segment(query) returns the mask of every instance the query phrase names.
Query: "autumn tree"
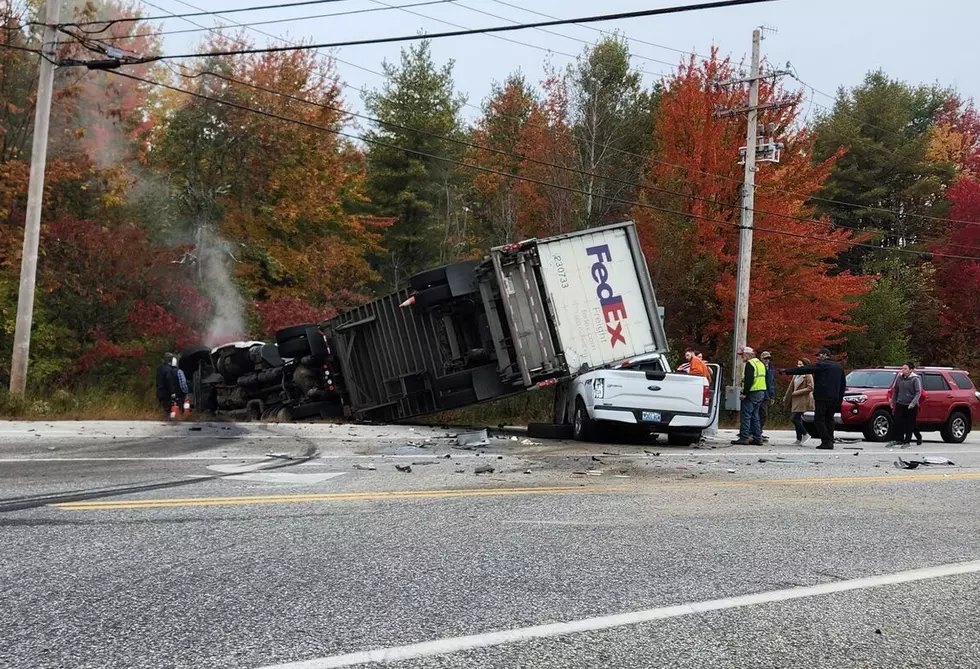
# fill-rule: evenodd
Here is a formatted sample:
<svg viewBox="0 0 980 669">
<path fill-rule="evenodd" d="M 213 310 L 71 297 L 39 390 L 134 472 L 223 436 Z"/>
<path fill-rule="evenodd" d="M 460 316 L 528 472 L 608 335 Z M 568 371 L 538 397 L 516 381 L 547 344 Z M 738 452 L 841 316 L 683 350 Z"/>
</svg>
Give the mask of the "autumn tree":
<svg viewBox="0 0 980 669">
<path fill-rule="evenodd" d="M 666 81 L 653 123 L 658 149 L 653 153 L 641 193 L 642 204 L 634 212 L 659 298 L 665 309 L 668 334 L 677 346 L 697 345 L 714 358 L 728 353 L 734 313 L 742 172 L 738 154 L 744 140 L 744 119 L 715 119 L 715 109 L 745 106 L 745 90 L 715 87 L 712 82 L 736 78 L 735 66 L 713 54 L 709 60 L 684 62 L 674 77 Z M 763 102 L 781 102 L 780 108 L 766 111 L 759 122 L 774 123 L 785 146 L 780 164 L 760 164 L 757 179 L 755 225 L 749 318 L 749 344 L 772 350 L 776 356 L 791 360 L 819 345 L 838 343 L 848 330 L 855 298 L 868 291 L 868 281 L 845 272 L 834 272 L 833 258 L 851 240 L 848 231 L 832 230 L 828 219 L 817 219 L 807 200 L 820 186 L 833 167 L 834 158 L 812 165 L 813 134 L 796 126 L 800 98 L 764 84 L 759 98 Z"/>
<path fill-rule="evenodd" d="M 577 186 L 577 175 L 569 168 L 575 164 L 571 134 L 562 100 L 548 81 L 545 100 L 539 100 L 537 94 L 520 75 L 511 75 L 502 86 L 495 86 L 470 137 L 479 148 L 470 151 L 469 162 L 489 168 L 495 172 L 476 172 L 472 181 L 475 213 L 481 223 L 480 238 L 487 247 L 519 239 L 562 233 L 574 228 L 571 189 Z"/>
<path fill-rule="evenodd" d="M 952 97 L 950 91 L 934 86 L 912 86 L 890 78 L 881 71 L 869 72 L 862 84 L 851 90 L 841 89 L 831 111 L 819 118 L 815 125 L 814 159 L 820 163 L 843 151 L 834 164 L 829 178 L 816 195 L 818 212 L 830 216 L 836 225 L 853 230 L 867 230 L 875 233 L 871 240 L 883 248 L 920 246 L 935 238 L 938 230 L 929 216 L 943 217 L 949 208 L 942 194 L 955 175 L 951 163 L 928 160 L 934 114 Z M 869 255 L 868 249 L 853 249 L 841 254 L 841 268 L 850 268 L 861 264 Z"/>
<path fill-rule="evenodd" d="M 634 200 L 643 170 L 646 156 L 652 145 L 652 116 L 655 100 L 654 95 L 643 87 L 641 74 L 631 66 L 628 41 L 618 37 L 605 37 L 594 45 L 587 47 L 574 65 L 568 68 L 564 80 L 567 92 L 579 174 L 577 180 L 579 188 L 587 193 L 582 198 L 582 222 L 584 227 L 621 219 L 628 208 L 621 200 Z"/>
<path fill-rule="evenodd" d="M 446 250 L 456 247 L 464 205 L 460 190 L 461 175 L 456 164 L 463 155 L 463 146 L 454 140 L 462 137 L 461 108 L 465 100 L 454 88 L 452 60 L 439 67 L 433 60 L 429 42 L 423 41 L 402 50 L 399 64 L 383 63 L 385 82 L 382 87 L 365 94 L 364 101 L 369 113 L 379 121 L 365 134 L 367 142 L 367 194 L 377 215 L 395 219 L 384 238 L 385 254 L 378 259 L 379 269 L 389 290 L 397 288 L 412 274 L 443 260 L 448 261 Z"/>
<path fill-rule="evenodd" d="M 378 279 L 365 257 L 378 252 L 385 221 L 351 212 L 365 201 L 363 157 L 352 144 L 338 135 L 347 118 L 332 61 L 323 61 L 307 50 L 290 52 L 205 60 L 197 65 L 192 87 L 206 98 L 176 100 L 150 149 L 151 161 L 170 173 L 176 207 L 170 213 L 175 233 L 196 246 L 188 261 L 196 266 L 201 288 L 212 291 L 216 309 L 237 299 L 239 286 L 248 302 L 271 303 L 259 309 L 262 314 L 279 311 L 299 298 L 325 315 L 367 299 L 368 286 Z M 233 336 L 232 330 L 245 328 L 244 314 L 214 312 L 212 321 L 228 321 L 212 332 L 213 337 Z M 260 328 L 267 334 L 268 322 Z M 227 280 L 230 271 L 236 282 Z"/>
</svg>

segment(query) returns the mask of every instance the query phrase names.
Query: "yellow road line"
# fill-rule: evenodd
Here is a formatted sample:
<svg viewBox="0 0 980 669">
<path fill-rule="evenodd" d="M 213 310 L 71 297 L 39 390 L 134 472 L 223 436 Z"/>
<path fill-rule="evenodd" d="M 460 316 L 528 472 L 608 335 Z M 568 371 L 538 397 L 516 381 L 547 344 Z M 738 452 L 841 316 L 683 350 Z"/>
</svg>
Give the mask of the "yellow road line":
<svg viewBox="0 0 980 669">
<path fill-rule="evenodd" d="M 62 510 L 81 511 L 220 506 L 321 502 L 379 501 L 393 499 L 426 499 L 579 493 L 592 493 L 630 491 L 635 493 L 652 492 L 668 487 L 746 487 L 857 484 L 867 483 L 876 484 L 980 479 L 980 472 L 953 472 L 944 474 L 902 474 L 882 476 L 741 480 L 692 483 L 668 483 L 644 490 L 631 486 L 599 486 L 591 487 L 573 486 L 473 489 L 374 492 L 212 497 L 107 501 L 99 500 L 63 503 L 51 505 Z"/>
<path fill-rule="evenodd" d="M 56 508 L 67 510 L 109 510 L 184 507 L 222 506 L 314 502 L 377 501 L 391 499 L 424 499 L 441 498 L 572 493 L 605 492 L 616 489 L 611 487 L 560 486 L 560 487 L 472 489 L 412 491 L 280 495 L 258 496 L 242 496 L 107 501 L 99 500 L 53 504 Z"/>
<path fill-rule="evenodd" d="M 794 479 L 771 479 L 707 482 L 706 486 L 738 487 L 768 485 L 791 485 L 876 483 L 909 482 L 957 480 L 980 479 L 980 472 L 952 472 L 944 474 L 904 474 L 881 476 L 847 477 L 808 478 Z"/>
</svg>

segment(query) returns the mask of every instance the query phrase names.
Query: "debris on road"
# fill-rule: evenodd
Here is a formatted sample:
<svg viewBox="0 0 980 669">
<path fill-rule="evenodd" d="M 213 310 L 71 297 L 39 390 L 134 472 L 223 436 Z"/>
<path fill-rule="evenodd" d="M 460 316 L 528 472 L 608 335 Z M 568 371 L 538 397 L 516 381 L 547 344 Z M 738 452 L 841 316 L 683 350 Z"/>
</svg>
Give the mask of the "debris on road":
<svg viewBox="0 0 980 669">
<path fill-rule="evenodd" d="M 451 455 L 450 453 L 446 453 L 443 457 L 445 458 L 443 459 L 451 459 Z"/>
<path fill-rule="evenodd" d="M 947 466 L 955 466 L 955 463 L 946 458 L 940 457 L 923 457 L 917 460 L 905 460 L 900 457 L 894 463 L 897 468 L 904 469 L 915 469 L 921 465 L 926 466 L 932 465 Z"/>
<path fill-rule="evenodd" d="M 474 473 L 478 475 L 481 474 L 493 473 L 495 470 L 493 466 L 489 465 L 480 465 L 475 468 Z"/>
<path fill-rule="evenodd" d="M 407 473 L 411 473 L 412 469 L 410 465 L 397 465 L 396 463 L 395 467 L 397 471 Z"/>
<path fill-rule="evenodd" d="M 437 461 L 433 461 L 429 460 L 431 461 L 416 461 L 411 463 L 411 465 L 416 466 L 434 465 L 439 463 Z"/>
<path fill-rule="evenodd" d="M 603 474 L 604 473 L 600 470 L 589 470 L 585 473 L 589 476 L 602 476 Z"/>
<path fill-rule="evenodd" d="M 629 475 L 619 474 L 613 476 L 615 477 L 613 478 L 617 478 L 626 479 L 631 477 Z"/>
<path fill-rule="evenodd" d="M 484 429 L 476 432 L 460 433 L 457 437 L 457 445 L 463 447 L 485 446 L 490 444 L 487 431 L 488 430 Z"/>
<path fill-rule="evenodd" d="M 759 458 L 757 463 L 771 463 L 794 464 L 807 464 L 809 463 L 805 461 L 795 460 L 791 460 L 781 456 L 777 456 L 776 458 Z M 809 464 L 819 464 L 813 461 L 810 461 Z"/>
<path fill-rule="evenodd" d="M 515 441 L 513 442 L 519 441 L 519 438 L 516 436 L 512 436 L 511 438 L 510 436 L 510 441 Z"/>
<path fill-rule="evenodd" d="M 198 426 L 196 427 L 191 427 L 190 426 L 189 431 L 195 431 L 197 432 L 202 431 L 202 427 Z"/>
<path fill-rule="evenodd" d="M 736 473 L 736 470 L 734 469 L 729 469 L 728 468 L 727 473 L 733 474 Z"/>
<path fill-rule="evenodd" d="M 598 457 L 594 455 L 592 455 L 591 458 L 591 460 L 595 462 L 602 463 L 603 461 Z"/>
<path fill-rule="evenodd" d="M 526 445 L 530 446 L 535 445 L 541 445 L 540 442 L 536 442 L 531 440 L 532 439 L 525 439 L 521 441 L 521 445 Z"/>
<path fill-rule="evenodd" d="M 532 470 L 528 469 L 524 471 L 524 474 L 532 474 Z"/>
<path fill-rule="evenodd" d="M 292 455 L 284 453 L 276 452 L 269 452 L 264 455 L 268 458 L 291 460 L 294 459 Z"/>
<path fill-rule="evenodd" d="M 356 463 L 353 468 L 357 470 L 370 471 L 375 471 L 377 467 L 373 464 L 366 464 Z"/>
</svg>

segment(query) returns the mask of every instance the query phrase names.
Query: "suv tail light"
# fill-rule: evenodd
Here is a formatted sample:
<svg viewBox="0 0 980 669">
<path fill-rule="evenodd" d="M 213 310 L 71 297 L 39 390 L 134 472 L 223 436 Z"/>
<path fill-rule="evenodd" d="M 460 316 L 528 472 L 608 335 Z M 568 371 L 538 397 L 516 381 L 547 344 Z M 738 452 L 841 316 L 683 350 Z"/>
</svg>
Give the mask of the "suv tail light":
<svg viewBox="0 0 980 669">
<path fill-rule="evenodd" d="M 703 388 L 703 406 L 707 407 L 710 406 L 711 398 L 711 390 L 710 385 L 706 384 Z"/>
</svg>

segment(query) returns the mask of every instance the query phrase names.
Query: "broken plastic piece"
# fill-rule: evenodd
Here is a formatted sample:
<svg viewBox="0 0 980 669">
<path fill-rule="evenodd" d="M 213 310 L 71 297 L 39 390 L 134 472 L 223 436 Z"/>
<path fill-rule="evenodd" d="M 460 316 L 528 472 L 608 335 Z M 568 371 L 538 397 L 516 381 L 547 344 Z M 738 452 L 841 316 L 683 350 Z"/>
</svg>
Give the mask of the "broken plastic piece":
<svg viewBox="0 0 980 669">
<path fill-rule="evenodd" d="M 464 447 L 485 446 L 490 444 L 487 432 L 488 430 L 484 429 L 476 432 L 460 433 L 457 437 L 457 445 Z"/>
<path fill-rule="evenodd" d="M 356 463 L 353 468 L 357 470 L 370 471 L 375 471 L 377 467 L 373 464 L 366 464 Z"/>
</svg>

